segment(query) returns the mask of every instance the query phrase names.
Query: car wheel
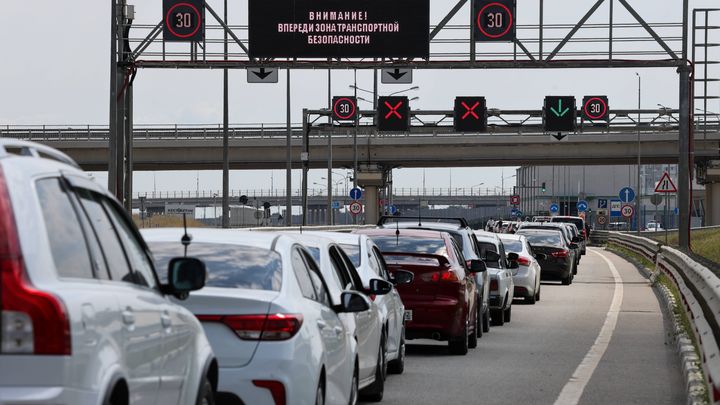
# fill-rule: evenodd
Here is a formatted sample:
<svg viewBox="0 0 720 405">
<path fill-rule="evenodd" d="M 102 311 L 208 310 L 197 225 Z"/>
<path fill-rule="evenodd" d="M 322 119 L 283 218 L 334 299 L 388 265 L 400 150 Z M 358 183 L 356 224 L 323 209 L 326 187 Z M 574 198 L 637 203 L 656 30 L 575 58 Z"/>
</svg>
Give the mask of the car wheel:
<svg viewBox="0 0 720 405">
<path fill-rule="evenodd" d="M 384 385 L 387 368 L 387 363 L 385 353 L 384 335 L 381 339 L 378 356 L 378 361 L 376 366 L 375 381 L 369 386 L 363 390 L 362 394 L 363 400 L 371 402 L 378 402 L 382 401 L 384 394 Z"/>
<path fill-rule="evenodd" d="M 479 315 L 476 310 L 476 314 L 474 322 L 474 330 L 470 335 L 468 341 L 468 347 L 471 348 L 476 348 L 478 344 L 478 333 L 482 333 L 480 331 L 479 319 Z"/>
<path fill-rule="evenodd" d="M 561 280 L 563 286 L 564 285 L 569 286 L 572 282 L 572 274 L 569 274 L 569 275 Z"/>
<path fill-rule="evenodd" d="M 404 331 L 400 343 L 398 351 L 398 358 L 389 362 L 388 363 L 388 372 L 394 374 L 401 374 L 404 372 L 405 350 L 406 349 L 405 342 Z"/>
<path fill-rule="evenodd" d="M 500 309 L 491 309 L 490 312 L 491 322 L 492 326 L 503 326 L 504 324 L 504 315 L 502 310 Z"/>
<path fill-rule="evenodd" d="M 484 314 L 479 311 L 481 310 L 478 310 L 478 312 L 476 324 L 476 334 L 478 338 L 482 338 L 483 337 L 484 329 Z"/>
<path fill-rule="evenodd" d="M 199 388 L 197 401 L 196 402 L 197 405 L 214 405 L 215 403 L 213 389 L 211 384 L 207 377 L 204 377 L 202 382 Z"/>
<path fill-rule="evenodd" d="M 540 301 L 541 297 L 541 287 L 538 287 L 535 297 L 536 302 L 537 301 Z"/>
<path fill-rule="evenodd" d="M 482 328 L 484 333 L 489 333 L 490 331 L 490 312 L 488 308 L 483 315 L 483 324 Z"/>
<path fill-rule="evenodd" d="M 349 405 L 357 405 L 358 401 L 359 393 L 359 385 L 358 366 L 356 362 L 354 370 L 352 381 L 351 391 L 350 396 Z"/>
<path fill-rule="evenodd" d="M 537 299 L 537 294 L 533 294 L 533 295 L 526 297 L 525 298 L 525 303 L 529 305 L 533 305 L 536 303 Z"/>
<path fill-rule="evenodd" d="M 318 386 L 316 392 L 316 397 L 315 404 L 318 405 L 324 405 L 325 403 L 324 387 L 324 383 L 322 379 L 318 382 Z"/>
<path fill-rule="evenodd" d="M 504 321 L 508 323 L 512 321 L 511 320 L 512 306 L 511 306 L 505 310 L 504 311 L 503 313 Z"/>
<path fill-rule="evenodd" d="M 449 349 L 451 354 L 458 355 L 466 355 L 468 352 L 468 340 L 469 340 L 467 323 L 466 323 L 461 336 L 456 337 L 449 340 Z"/>
</svg>

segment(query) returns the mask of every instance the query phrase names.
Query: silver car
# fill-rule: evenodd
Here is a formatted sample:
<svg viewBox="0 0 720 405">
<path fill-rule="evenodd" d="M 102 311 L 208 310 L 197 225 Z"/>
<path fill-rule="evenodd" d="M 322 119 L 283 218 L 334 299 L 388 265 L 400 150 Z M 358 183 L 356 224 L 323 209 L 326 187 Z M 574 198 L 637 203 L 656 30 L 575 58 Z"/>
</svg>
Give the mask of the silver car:
<svg viewBox="0 0 720 405">
<path fill-rule="evenodd" d="M 519 235 L 499 235 L 504 245 L 510 261 L 514 261 L 518 263 L 518 268 L 513 270 L 512 269 L 515 297 L 522 297 L 527 304 L 534 304 L 540 300 L 541 286 L 541 268 L 532 249 L 525 236 Z"/>
<path fill-rule="evenodd" d="M 512 270 L 518 265 L 517 262 L 509 263 L 507 259 L 504 244 L 497 234 L 483 231 L 474 231 L 481 254 L 481 259 L 485 262 L 488 269 L 489 277 L 489 295 L 490 317 L 493 325 L 497 326 L 501 326 L 506 322 L 511 322 L 512 303 L 514 296 L 514 284 L 512 274 Z"/>
</svg>

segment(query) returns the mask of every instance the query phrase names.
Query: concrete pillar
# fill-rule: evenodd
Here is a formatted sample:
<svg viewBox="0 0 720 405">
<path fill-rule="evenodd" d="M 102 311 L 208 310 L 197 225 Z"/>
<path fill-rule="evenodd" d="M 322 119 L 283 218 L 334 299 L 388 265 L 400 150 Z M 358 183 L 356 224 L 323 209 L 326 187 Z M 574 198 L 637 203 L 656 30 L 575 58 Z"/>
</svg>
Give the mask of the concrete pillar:
<svg viewBox="0 0 720 405">
<path fill-rule="evenodd" d="M 365 223 L 368 225 L 376 224 L 379 220 L 378 190 L 378 186 L 365 186 Z"/>
<path fill-rule="evenodd" d="M 705 226 L 720 226 L 720 182 L 706 184 L 706 196 L 705 213 L 706 217 Z"/>
</svg>

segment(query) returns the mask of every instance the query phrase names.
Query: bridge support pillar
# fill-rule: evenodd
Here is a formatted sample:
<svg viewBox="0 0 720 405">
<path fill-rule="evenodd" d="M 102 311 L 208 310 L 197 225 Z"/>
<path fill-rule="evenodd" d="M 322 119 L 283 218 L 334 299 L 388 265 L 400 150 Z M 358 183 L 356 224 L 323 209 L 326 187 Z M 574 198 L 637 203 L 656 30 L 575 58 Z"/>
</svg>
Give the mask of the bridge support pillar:
<svg viewBox="0 0 720 405">
<path fill-rule="evenodd" d="M 377 165 L 362 165 L 356 177 L 357 177 L 357 185 L 364 188 L 365 210 L 365 224 L 376 224 L 379 220 L 380 213 L 379 208 L 379 189 L 385 186 L 387 177 L 387 172 L 381 167 Z"/>
<path fill-rule="evenodd" d="M 706 214 L 705 226 L 720 226 L 720 182 L 715 182 L 706 184 L 706 195 L 705 216 Z"/>
</svg>

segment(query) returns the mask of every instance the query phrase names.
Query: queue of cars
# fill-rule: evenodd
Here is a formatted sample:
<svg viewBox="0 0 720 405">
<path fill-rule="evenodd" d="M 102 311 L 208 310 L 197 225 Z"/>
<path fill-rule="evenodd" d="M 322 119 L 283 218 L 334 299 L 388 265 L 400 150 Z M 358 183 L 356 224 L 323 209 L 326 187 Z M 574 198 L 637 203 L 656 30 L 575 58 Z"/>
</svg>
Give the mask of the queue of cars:
<svg viewBox="0 0 720 405">
<path fill-rule="evenodd" d="M 387 373 L 404 373 L 406 341 L 418 338 L 446 341 L 451 354 L 464 356 L 493 325 L 510 322 L 515 297 L 534 305 L 541 297 L 540 277 L 556 276 L 569 285 L 580 257 L 582 236 L 574 223 L 527 223 L 518 225 L 514 235 L 472 230 L 462 218 L 436 218 L 410 222 L 396 218 L 384 218 L 376 229 L 358 229 L 350 234 L 326 232 L 258 232 L 210 229 L 155 229 L 138 232 L 129 216 L 107 191 L 89 179 L 68 156 L 42 145 L 0 139 L 0 402 L 43 404 L 355 404 L 359 400 L 382 401 Z"/>
</svg>

